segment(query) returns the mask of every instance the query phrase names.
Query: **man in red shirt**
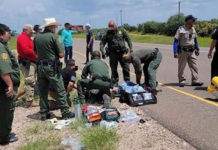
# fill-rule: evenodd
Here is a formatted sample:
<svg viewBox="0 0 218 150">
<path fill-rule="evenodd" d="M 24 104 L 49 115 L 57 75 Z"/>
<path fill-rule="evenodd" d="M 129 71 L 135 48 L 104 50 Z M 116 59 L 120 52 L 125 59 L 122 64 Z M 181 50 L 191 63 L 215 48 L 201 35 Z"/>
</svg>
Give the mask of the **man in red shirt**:
<svg viewBox="0 0 218 150">
<path fill-rule="evenodd" d="M 20 67 L 20 69 L 22 72 L 24 76 L 25 82 L 25 93 L 26 103 L 26 107 L 30 107 L 31 106 L 34 99 L 34 89 L 36 81 L 36 61 L 38 57 L 36 53 L 34 51 L 33 38 L 32 40 L 33 34 L 33 26 L 29 24 L 26 24 L 23 28 L 23 32 L 18 36 L 17 43 L 18 58 Z"/>
</svg>

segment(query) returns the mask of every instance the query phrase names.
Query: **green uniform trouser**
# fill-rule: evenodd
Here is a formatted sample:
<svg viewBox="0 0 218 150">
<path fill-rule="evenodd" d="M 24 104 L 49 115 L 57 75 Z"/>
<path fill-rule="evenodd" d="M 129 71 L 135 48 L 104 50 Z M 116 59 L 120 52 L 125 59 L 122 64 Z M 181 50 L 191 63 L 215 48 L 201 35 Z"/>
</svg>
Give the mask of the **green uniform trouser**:
<svg viewBox="0 0 218 150">
<path fill-rule="evenodd" d="M 145 83 L 145 84 L 149 86 L 153 89 L 156 89 L 157 85 L 156 78 L 157 67 L 158 68 L 162 60 L 162 56 L 161 52 L 158 52 L 156 58 L 144 64 L 143 71 L 144 69 Z"/>
<path fill-rule="evenodd" d="M 39 65 L 38 68 L 37 72 L 38 74 L 38 79 L 40 95 L 40 112 L 43 116 L 44 115 L 48 114 L 49 110 L 48 98 L 48 94 L 49 86 L 51 86 L 54 90 L 57 96 L 57 100 L 58 104 L 60 107 L 62 115 L 68 114 L 69 112 L 69 107 L 66 100 L 66 92 L 64 86 L 63 80 L 61 74 L 62 73 L 58 73 L 54 72 L 54 70 L 52 66 L 45 66 Z"/>
<path fill-rule="evenodd" d="M 17 100 L 15 96 L 17 92 L 18 87 L 14 87 L 14 96 L 11 98 L 7 97 L 5 93 L 4 92 L 0 92 L 0 141 L 6 138 L 10 134 L 13 121 L 14 115 L 15 106 L 16 100 Z"/>
<path fill-rule="evenodd" d="M 130 79 L 130 72 L 129 65 L 126 61 L 125 63 L 122 58 L 123 54 L 121 53 L 111 52 L 109 57 L 110 59 L 110 63 L 111 71 L 112 75 L 111 76 L 113 83 L 118 83 L 119 79 L 118 70 L 117 72 L 118 62 L 119 62 L 122 68 L 123 73 L 123 77 L 125 81 L 129 81 Z"/>
<path fill-rule="evenodd" d="M 83 89 L 86 88 L 89 90 L 94 89 L 99 89 L 100 91 L 101 92 L 109 95 L 110 93 L 110 83 L 108 82 L 103 81 L 99 79 L 97 79 L 93 81 L 89 79 L 82 79 L 78 81 L 77 84 L 78 97 L 75 99 L 77 100 L 81 103 L 84 103 L 85 101 L 85 95 Z"/>
</svg>

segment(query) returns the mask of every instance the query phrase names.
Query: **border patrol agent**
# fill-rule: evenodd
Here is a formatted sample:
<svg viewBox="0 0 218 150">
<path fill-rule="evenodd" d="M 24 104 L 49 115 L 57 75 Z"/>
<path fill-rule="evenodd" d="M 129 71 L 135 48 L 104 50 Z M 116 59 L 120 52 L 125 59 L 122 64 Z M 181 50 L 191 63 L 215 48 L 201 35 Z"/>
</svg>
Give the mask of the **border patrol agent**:
<svg viewBox="0 0 218 150">
<path fill-rule="evenodd" d="M 193 26 L 194 21 L 195 23 L 196 17 L 195 19 L 192 15 L 188 15 L 185 19 L 185 24 L 184 26 L 180 26 L 176 33 L 174 43 L 174 58 L 178 58 L 178 72 L 179 86 L 184 88 L 186 79 L 184 76 L 184 72 L 187 62 L 191 71 L 192 77 L 192 81 L 191 85 L 194 86 L 199 86 L 203 85 L 203 83 L 198 81 L 198 75 L 197 60 L 196 56 L 200 55 L 199 54 L 199 48 L 197 40 L 197 34 L 194 27 Z M 195 51 L 195 55 L 194 53 Z"/>
<path fill-rule="evenodd" d="M 142 74 L 142 64 L 144 64 L 143 68 L 145 79 L 145 85 L 149 88 L 150 88 L 152 92 L 156 95 L 157 92 L 156 87 L 157 87 L 156 74 L 157 69 L 159 66 L 162 60 L 162 54 L 157 47 L 154 49 L 143 49 L 135 51 L 132 53 L 125 54 L 123 57 L 123 59 L 129 63 L 132 63 L 134 67 L 136 76 L 136 80 L 137 84 L 140 84 L 140 82 Z"/>
<path fill-rule="evenodd" d="M 8 42 L 11 36 L 9 27 L 3 24 L 0 24 L 0 144 L 7 144 L 11 142 L 14 142 L 18 140 L 18 137 L 13 133 L 11 133 L 11 129 L 14 115 L 15 105 L 16 99 L 17 101 L 16 95 L 20 82 L 20 75 L 19 66 L 16 58 L 8 48 L 7 46 L 7 42 Z"/>
<path fill-rule="evenodd" d="M 63 58 L 64 56 L 64 48 L 60 41 L 59 41 L 57 36 L 55 36 L 55 31 L 57 27 L 61 25 L 60 23 L 56 22 L 55 18 L 45 18 L 45 23 L 43 27 L 45 28 L 44 32 L 36 36 L 34 40 L 34 48 L 37 54 L 38 54 L 37 71 L 39 85 L 40 95 L 40 106 L 41 120 L 45 120 L 50 118 L 48 99 L 48 95 L 49 85 L 53 87 L 57 95 L 57 101 L 60 107 L 63 119 L 72 118 L 76 115 L 75 114 L 69 111 L 69 107 L 66 100 L 66 92 L 64 86 L 63 80 L 61 74 L 61 70 L 62 66 L 60 61 L 59 58 Z"/>
<path fill-rule="evenodd" d="M 214 48 L 216 49 L 215 51 L 211 65 L 211 79 L 216 76 L 218 76 L 218 41 L 217 43 L 218 39 L 218 26 L 214 31 L 211 38 L 212 38 L 211 46 L 208 54 L 208 58 L 211 59 L 212 57 L 212 53 Z"/>
<path fill-rule="evenodd" d="M 123 70 L 123 72 L 124 80 L 126 81 L 130 80 L 130 71 L 128 63 L 124 62 L 123 63 L 122 57 L 124 54 L 128 52 L 128 51 L 125 45 L 125 41 L 126 41 L 129 47 L 130 51 L 132 51 L 132 43 L 129 37 L 125 31 L 121 28 L 117 28 L 115 23 L 114 21 L 110 21 L 108 25 L 108 30 L 104 36 L 103 37 L 100 44 L 100 51 L 102 52 L 102 56 L 104 60 L 107 54 L 108 55 L 110 60 L 110 64 L 112 75 L 112 80 L 115 86 L 118 85 L 119 78 L 117 70 L 118 65 L 118 61 L 119 62 Z M 105 52 L 104 48 L 107 43 L 108 47 L 108 50 L 106 51 Z"/>
<path fill-rule="evenodd" d="M 93 59 L 87 63 L 83 70 L 82 75 L 82 79 L 77 82 L 78 97 L 74 99 L 77 101 L 81 103 L 84 103 L 85 101 L 85 95 L 83 89 L 86 88 L 89 90 L 94 89 L 99 89 L 100 91 L 101 92 L 105 94 L 110 95 L 110 91 L 111 81 L 109 75 L 108 67 L 106 63 L 101 60 L 100 52 L 98 51 L 93 51 L 91 59 Z M 87 79 L 88 74 L 89 75 L 91 76 L 91 79 Z"/>
</svg>

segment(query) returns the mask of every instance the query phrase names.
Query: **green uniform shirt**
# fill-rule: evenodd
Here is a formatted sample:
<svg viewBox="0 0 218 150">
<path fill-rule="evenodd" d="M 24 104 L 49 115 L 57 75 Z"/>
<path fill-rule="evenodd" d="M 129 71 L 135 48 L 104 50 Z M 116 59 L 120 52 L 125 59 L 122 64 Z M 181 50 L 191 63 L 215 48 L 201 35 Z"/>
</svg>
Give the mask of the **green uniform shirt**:
<svg viewBox="0 0 218 150">
<path fill-rule="evenodd" d="M 120 50 L 120 52 L 122 52 L 126 50 L 125 41 L 126 41 L 131 51 L 132 49 L 132 43 L 129 37 L 125 31 L 124 29 L 120 28 L 118 28 L 118 29 L 114 31 L 110 30 L 106 31 L 106 33 L 103 37 L 100 44 L 100 49 L 102 53 L 106 53 L 104 51 L 104 47 L 107 43 L 108 45 L 108 50 L 114 52 L 112 51 Z"/>
<path fill-rule="evenodd" d="M 149 61 L 153 58 L 156 51 L 156 49 L 139 49 L 141 50 L 134 51 L 131 55 L 131 57 L 132 63 L 135 69 L 135 73 L 138 74 L 138 73 L 142 73 L 142 69 L 141 64 L 144 63 L 148 62 Z"/>
<path fill-rule="evenodd" d="M 6 74 L 10 74 L 11 76 L 11 77 L 13 84 L 14 84 L 18 85 L 20 82 L 20 75 L 19 66 L 16 58 L 13 54 L 8 48 L 8 47 L 0 42 L 0 75 Z M 0 83 L 0 84 L 4 84 L 2 83 Z"/>
<path fill-rule="evenodd" d="M 59 58 L 59 53 L 63 53 L 64 51 L 64 47 L 61 43 L 58 37 L 53 33 L 49 31 L 44 31 L 44 32 L 38 35 L 34 38 L 34 51 L 37 53 L 39 61 L 40 60 L 55 60 L 55 58 Z"/>
<path fill-rule="evenodd" d="M 109 74 L 108 67 L 106 63 L 99 59 L 94 59 L 90 61 L 89 61 L 84 68 L 82 74 L 82 78 L 86 78 L 89 74 L 92 76 L 97 75 L 101 77 L 108 77 L 109 79 Z"/>
</svg>

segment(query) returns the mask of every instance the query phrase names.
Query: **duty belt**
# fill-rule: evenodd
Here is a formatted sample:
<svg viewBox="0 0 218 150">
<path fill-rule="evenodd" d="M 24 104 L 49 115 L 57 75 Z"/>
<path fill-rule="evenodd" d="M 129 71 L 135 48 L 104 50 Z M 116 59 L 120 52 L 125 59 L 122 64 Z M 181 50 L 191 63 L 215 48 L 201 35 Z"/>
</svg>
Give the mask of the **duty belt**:
<svg viewBox="0 0 218 150">
<path fill-rule="evenodd" d="M 39 60 L 37 63 L 37 65 L 41 65 L 45 66 L 54 65 L 54 61 L 50 60 Z"/>
<path fill-rule="evenodd" d="M 186 52 L 193 52 L 195 50 L 194 46 L 183 46 L 185 47 L 181 47 L 181 51 L 182 50 Z"/>
<path fill-rule="evenodd" d="M 33 61 L 27 59 L 19 58 L 18 60 L 19 64 L 28 63 L 28 62 L 36 64 L 36 63 L 37 62 Z"/>
<path fill-rule="evenodd" d="M 97 80 L 97 79 L 101 80 L 105 82 L 111 82 L 111 79 L 107 78 L 109 77 L 103 76 L 96 75 L 92 76 L 92 81 Z"/>
</svg>

